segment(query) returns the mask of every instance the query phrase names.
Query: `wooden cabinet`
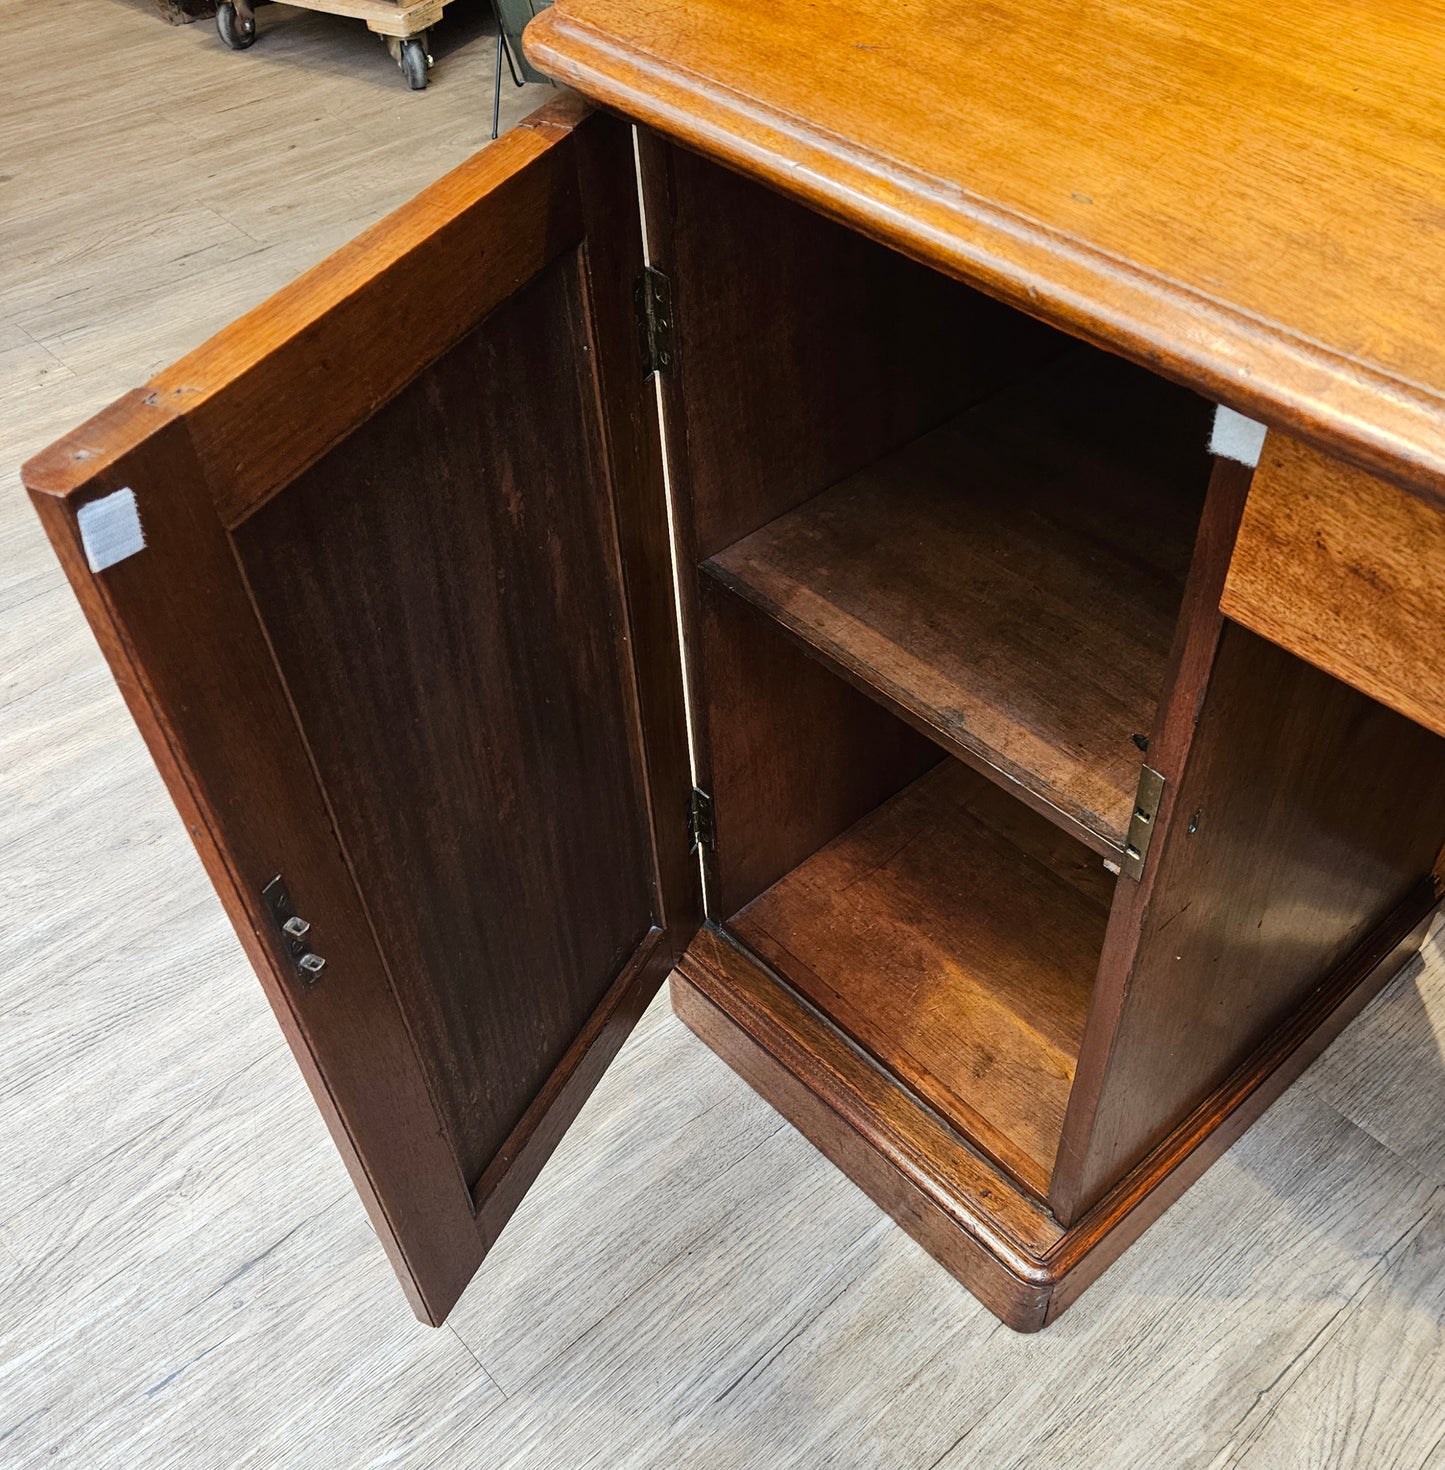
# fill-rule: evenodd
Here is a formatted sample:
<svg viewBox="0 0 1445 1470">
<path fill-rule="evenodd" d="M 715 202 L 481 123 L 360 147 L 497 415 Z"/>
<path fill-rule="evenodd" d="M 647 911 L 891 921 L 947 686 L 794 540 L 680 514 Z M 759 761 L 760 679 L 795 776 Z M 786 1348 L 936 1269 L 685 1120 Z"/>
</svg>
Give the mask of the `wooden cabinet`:
<svg viewBox="0 0 1445 1470">
<path fill-rule="evenodd" d="M 1413 951 L 1437 902 L 1432 867 L 1445 839 L 1445 745 L 1414 709 L 1241 613 L 1251 471 L 1208 454 L 1211 380 L 1081 329 L 1077 310 L 1019 310 L 1011 291 L 824 213 L 810 184 L 788 192 L 600 112 L 569 95 L 27 467 L 24 478 L 420 1316 L 442 1320 L 651 995 L 668 975 L 683 1019 L 1007 1322 L 1027 1331 L 1054 1317 L 1254 1119 Z"/>
</svg>

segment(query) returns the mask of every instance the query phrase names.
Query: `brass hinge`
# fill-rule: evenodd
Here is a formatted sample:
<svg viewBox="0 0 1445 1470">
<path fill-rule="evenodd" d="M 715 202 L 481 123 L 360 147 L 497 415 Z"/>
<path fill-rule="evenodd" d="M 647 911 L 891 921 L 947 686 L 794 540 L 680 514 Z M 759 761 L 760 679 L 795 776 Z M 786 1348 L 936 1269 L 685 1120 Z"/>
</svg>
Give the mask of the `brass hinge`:
<svg viewBox="0 0 1445 1470">
<path fill-rule="evenodd" d="M 699 788 L 693 788 L 690 794 L 687 817 L 687 829 L 690 852 L 696 852 L 700 846 L 710 851 L 715 850 L 716 839 L 713 800 L 710 794 Z"/>
<path fill-rule="evenodd" d="M 1145 763 L 1141 769 L 1134 805 L 1121 862 L 1121 870 L 1123 874 L 1136 880 L 1141 879 L 1165 785 L 1164 777 Z"/>
<path fill-rule="evenodd" d="M 672 300 L 670 279 L 661 272 L 649 265 L 637 279 L 634 288 L 634 296 L 644 374 L 645 379 L 671 370 L 674 361 Z"/>
</svg>

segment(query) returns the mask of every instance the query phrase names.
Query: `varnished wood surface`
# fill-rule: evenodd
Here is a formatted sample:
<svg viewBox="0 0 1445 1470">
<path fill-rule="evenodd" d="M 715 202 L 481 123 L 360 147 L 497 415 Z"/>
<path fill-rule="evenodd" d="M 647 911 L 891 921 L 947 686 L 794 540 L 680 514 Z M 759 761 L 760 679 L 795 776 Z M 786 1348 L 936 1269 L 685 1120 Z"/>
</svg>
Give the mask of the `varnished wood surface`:
<svg viewBox="0 0 1445 1470">
<path fill-rule="evenodd" d="M 752 959 L 711 928 L 700 932 L 672 983 L 672 1001 L 678 1016 L 870 1197 L 885 1208 L 990 1311 L 1019 1332 L 1037 1331 L 1043 1322 L 1052 1286 L 1038 1263 L 1063 1235 L 1050 1216 L 872 1063 L 860 1056 L 830 1024 L 762 971 Z"/>
<path fill-rule="evenodd" d="M 588 355 L 544 351 L 544 344 L 590 339 L 577 255 L 564 256 L 358 430 L 237 528 L 233 539 L 385 954 L 468 1187 L 473 1186 L 655 921 L 644 779 L 615 690 L 629 687 L 616 554 L 607 555 L 611 515 Z M 507 384 L 519 376 L 530 384 L 526 414 Z"/>
<path fill-rule="evenodd" d="M 494 151 L 474 158 L 192 354 L 191 388 L 136 390 L 28 462 L 22 476 L 131 707 L 237 925 L 420 1316 L 440 1323 L 702 915 L 683 824 L 687 776 L 673 609 L 652 564 L 668 533 L 663 481 L 628 425 L 649 422 L 636 333 L 617 330 L 642 244 L 634 216 L 583 183 L 577 150 L 587 146 L 590 176 L 628 177 L 630 133 L 569 94 L 541 109 Z M 137 552 L 92 575 L 79 542 L 82 507 L 127 484 L 149 538 Z M 313 985 L 299 973 L 261 896 L 280 874 L 327 970 Z M 212 432 L 243 417 L 260 381 L 273 393 L 271 431 L 251 446 Z M 468 290 L 453 291 L 444 264 L 468 261 Z M 643 576 L 633 597 L 621 544 Z M 604 383 L 618 444 L 602 413 Z M 409 330 L 421 306 L 430 330 Z"/>
<path fill-rule="evenodd" d="M 278 487 L 287 483 L 406 384 L 416 368 L 452 344 L 463 331 L 529 281 L 538 266 L 581 238 L 580 192 L 569 150 L 558 146 L 587 109 L 579 98 L 564 94 L 499 141 L 498 149 L 481 151 L 396 212 L 155 378 L 149 386 L 159 402 L 185 413 L 199 452 L 213 468 L 213 492 L 224 523 L 235 525 Z M 443 281 L 451 288 L 451 309 L 436 310 L 435 294 Z M 388 350 L 387 333 L 406 338 L 405 350 Z"/>
<path fill-rule="evenodd" d="M 1106 855 L 1119 858 L 1132 812 L 1144 741 L 1152 730 L 1210 462 L 1204 449 L 1209 409 L 1196 397 L 1104 355 L 1080 349 L 713 556 L 705 568 L 812 646 L 831 664 L 969 762 Z"/>
<path fill-rule="evenodd" d="M 849 1034 L 1041 1199 L 1047 1193 L 1115 883 L 1093 854 L 956 761 L 945 761 L 837 838 L 727 921 L 727 925 Z"/>
<path fill-rule="evenodd" d="M 480 1252 L 456 1161 L 439 1130 L 432 1100 L 357 889 L 336 839 L 325 801 L 223 528 L 206 496 L 204 473 L 180 421 L 136 391 L 91 420 L 82 432 L 125 447 L 62 495 L 39 489 L 52 476 L 63 484 L 85 453 L 72 436 L 26 465 L 26 482 L 48 537 L 263 987 L 416 1310 L 438 1316 L 466 1284 Z M 76 523 L 76 502 L 107 495 L 122 485 L 135 486 L 149 536 L 144 550 L 94 577 L 89 572 Z M 284 878 L 299 913 L 311 924 L 311 944 L 346 985 L 303 985 L 260 895 L 285 856 Z M 405 1151 L 387 1145 L 398 1128 L 414 1141 Z"/>
<path fill-rule="evenodd" d="M 441 1332 L 414 1323 L 266 1004 L 14 476 L 20 460 L 289 279 L 486 139 L 493 40 L 454 41 L 469 12 L 455 4 L 433 39 L 436 85 L 409 96 L 361 27 L 271 5 L 259 12 L 266 47 L 233 56 L 207 27 L 154 23 L 146 5 L 12 4 L 0 64 L 9 97 L 0 340 L 0 885 L 9 905 L 0 933 L 0 1449 L 14 1470 L 68 1463 L 181 1470 L 208 1465 L 353 1470 L 363 1466 L 687 1470 L 741 1466 L 977 1470 L 1058 1462 L 1105 1470 L 1254 1460 L 1248 1470 L 1416 1469 L 1445 1429 L 1432 1239 L 1439 1234 L 1445 973 L 1438 939 L 1290 1092 L 1049 1332 L 1025 1338 L 1008 1331 L 675 1019 L 660 997 Z M 265 127 L 214 128 L 238 110 Z"/>
<path fill-rule="evenodd" d="M 1267 438 L 1221 602 L 1228 615 L 1433 730 L 1445 735 L 1445 509 L 1424 502 L 1279 433 Z"/>
<path fill-rule="evenodd" d="M 834 1024 L 721 930 L 709 926 L 698 934 L 673 980 L 672 998 L 680 1016 L 1005 1323 L 1021 1332 L 1035 1332 L 1059 1316 L 1253 1124 L 1418 950 L 1438 901 L 1432 887 L 1422 883 L 1332 972 L 1305 1005 L 1090 1211 L 1068 1228 L 994 1169 L 935 1114 L 847 1041 Z"/>
<path fill-rule="evenodd" d="M 1078 1168 L 1089 1147 L 1100 1088 L 1107 1072 L 1142 926 L 1149 914 L 1169 830 L 1176 816 L 1187 825 L 1193 811 L 1177 812 L 1179 793 L 1225 624 L 1218 605 L 1251 479 L 1251 469 L 1238 462 L 1216 459 L 1195 544 L 1156 721 L 1149 738 L 1148 762 L 1165 780 L 1152 828 L 1153 837 L 1139 880 L 1120 886 L 1112 909 L 1088 1023 L 1080 1053 L 1051 1194 L 1051 1206 L 1066 1220 L 1076 1215 Z"/>
<path fill-rule="evenodd" d="M 823 7 L 737 0 L 563 0 L 529 26 L 524 45 L 536 66 L 603 102 L 1035 313 L 1195 384 L 1212 396 L 1445 496 L 1445 341 L 1438 330 L 1445 251 L 1436 205 L 1445 187 L 1445 9 L 1438 0 L 1404 9 L 1379 0 L 1260 6 L 1252 0 L 1154 0 L 1129 6 L 921 0 L 902 17 L 861 0 Z"/>
<path fill-rule="evenodd" d="M 671 470 L 684 511 L 686 553 L 704 559 L 1066 349 L 1069 339 L 704 159 L 643 133 L 639 150 L 652 260 L 672 282 L 676 362 L 661 384 L 672 438 Z"/>
<path fill-rule="evenodd" d="M 946 758 L 937 746 L 815 660 L 767 616 L 710 579 L 698 579 L 698 638 L 693 646 L 698 692 L 700 783 L 714 798 L 716 846 L 708 855 L 708 898 L 712 917 L 724 920 L 932 765 Z"/>
<path fill-rule="evenodd" d="M 1096 1108 L 1058 1204 L 1066 1220 L 1089 1207 L 1277 1028 L 1411 890 L 1427 887 L 1445 826 L 1445 741 L 1238 626 L 1225 625 L 1208 695 L 1159 856 Z"/>
</svg>

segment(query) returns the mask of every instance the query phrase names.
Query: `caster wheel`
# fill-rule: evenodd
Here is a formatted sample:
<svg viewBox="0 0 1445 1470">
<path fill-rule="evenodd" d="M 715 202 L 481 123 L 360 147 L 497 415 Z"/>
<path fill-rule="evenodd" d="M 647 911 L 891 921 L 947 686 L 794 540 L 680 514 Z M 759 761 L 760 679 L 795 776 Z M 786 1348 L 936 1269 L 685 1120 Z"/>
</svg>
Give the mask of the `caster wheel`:
<svg viewBox="0 0 1445 1470">
<path fill-rule="evenodd" d="M 253 45 L 257 37 L 254 16 L 241 17 L 231 0 L 222 0 L 216 10 L 216 25 L 221 38 L 227 47 L 234 50 L 244 50 Z"/>
<path fill-rule="evenodd" d="M 423 38 L 413 37 L 402 41 L 398 60 L 398 64 L 411 90 L 422 90 L 426 88 L 428 79 L 428 70 L 432 63 Z"/>
</svg>

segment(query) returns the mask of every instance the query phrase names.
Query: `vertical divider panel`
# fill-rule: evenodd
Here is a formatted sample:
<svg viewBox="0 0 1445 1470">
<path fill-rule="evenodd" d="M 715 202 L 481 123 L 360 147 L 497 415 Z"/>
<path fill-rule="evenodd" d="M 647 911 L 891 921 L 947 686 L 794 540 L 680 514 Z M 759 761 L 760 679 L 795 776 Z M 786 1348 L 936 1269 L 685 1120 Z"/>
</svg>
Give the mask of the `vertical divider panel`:
<svg viewBox="0 0 1445 1470">
<path fill-rule="evenodd" d="M 1165 778 L 1164 794 L 1154 821 L 1150 850 L 1140 880 L 1119 878 L 1050 1191 L 1050 1205 L 1062 1223 L 1070 1224 L 1079 1214 L 1080 1171 L 1088 1154 L 1100 1096 L 1121 1019 L 1129 977 L 1153 894 L 1163 850 L 1174 817 L 1180 784 L 1204 701 L 1223 626 L 1219 602 L 1253 471 L 1235 460 L 1215 460 L 1190 566 L 1165 682 L 1147 752 L 1140 757 Z"/>
<path fill-rule="evenodd" d="M 1356 963 L 1367 951 L 1397 951 L 1435 902 L 1428 875 L 1445 829 L 1445 740 L 1222 617 L 1218 600 L 1249 482 L 1249 471 L 1222 460 L 1217 466 L 1181 622 L 1174 673 L 1150 747 L 1168 784 L 1140 883 L 1121 881 L 1051 1193 L 1051 1208 L 1066 1226 L 1078 1220 L 1194 1110 L 1225 1089 L 1245 1099 L 1285 1063 L 1270 1048 L 1301 1008 L 1322 996 L 1321 1030 L 1332 1012 L 1353 1004 L 1352 987 L 1384 984 L 1392 969 Z"/>
</svg>

